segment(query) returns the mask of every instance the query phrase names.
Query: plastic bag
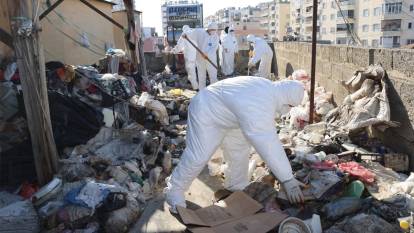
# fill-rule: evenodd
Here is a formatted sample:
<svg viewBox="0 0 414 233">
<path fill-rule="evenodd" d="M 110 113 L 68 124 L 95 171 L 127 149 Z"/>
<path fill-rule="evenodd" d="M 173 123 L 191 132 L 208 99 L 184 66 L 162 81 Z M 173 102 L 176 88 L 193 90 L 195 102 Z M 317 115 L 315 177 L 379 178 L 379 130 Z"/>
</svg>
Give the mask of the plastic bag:
<svg viewBox="0 0 414 233">
<path fill-rule="evenodd" d="M 344 216 L 352 214 L 358 211 L 362 206 L 362 200 L 358 198 L 352 197 L 343 197 L 329 203 L 323 206 L 322 210 L 326 215 L 327 219 L 334 221 Z"/>
</svg>

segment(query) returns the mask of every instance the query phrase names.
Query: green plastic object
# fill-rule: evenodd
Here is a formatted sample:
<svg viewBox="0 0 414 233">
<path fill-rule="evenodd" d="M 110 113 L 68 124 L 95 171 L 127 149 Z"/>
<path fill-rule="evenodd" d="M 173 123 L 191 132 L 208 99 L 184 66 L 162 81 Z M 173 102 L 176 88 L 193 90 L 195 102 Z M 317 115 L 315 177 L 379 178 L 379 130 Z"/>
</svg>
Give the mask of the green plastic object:
<svg viewBox="0 0 414 233">
<path fill-rule="evenodd" d="M 360 198 L 365 188 L 364 184 L 361 181 L 357 180 L 352 182 L 347 186 L 347 187 L 344 193 L 344 196 L 349 197 L 355 197 Z"/>
</svg>

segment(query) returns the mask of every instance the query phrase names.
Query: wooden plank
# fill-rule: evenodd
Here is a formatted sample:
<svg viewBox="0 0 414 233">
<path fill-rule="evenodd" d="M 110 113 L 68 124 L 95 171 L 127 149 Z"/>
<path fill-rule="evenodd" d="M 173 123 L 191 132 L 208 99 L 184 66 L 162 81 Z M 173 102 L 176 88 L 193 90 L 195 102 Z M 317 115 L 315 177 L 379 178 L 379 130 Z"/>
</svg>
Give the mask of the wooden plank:
<svg viewBox="0 0 414 233">
<path fill-rule="evenodd" d="M 39 16 L 39 20 L 41 20 L 45 17 L 58 6 L 65 0 L 58 0 L 47 9 Z"/>
<path fill-rule="evenodd" d="M 13 43 L 13 39 L 11 35 L 6 31 L 4 29 L 0 28 L 0 41 L 2 42 L 8 46 L 13 49 L 14 48 Z"/>
<path fill-rule="evenodd" d="M 81 2 L 96 12 L 100 15 L 102 16 L 109 21 L 121 29 L 124 30 L 124 28 L 121 24 L 117 22 L 113 19 L 105 14 L 105 13 L 101 11 L 90 3 L 85 0 L 80 0 Z"/>
</svg>

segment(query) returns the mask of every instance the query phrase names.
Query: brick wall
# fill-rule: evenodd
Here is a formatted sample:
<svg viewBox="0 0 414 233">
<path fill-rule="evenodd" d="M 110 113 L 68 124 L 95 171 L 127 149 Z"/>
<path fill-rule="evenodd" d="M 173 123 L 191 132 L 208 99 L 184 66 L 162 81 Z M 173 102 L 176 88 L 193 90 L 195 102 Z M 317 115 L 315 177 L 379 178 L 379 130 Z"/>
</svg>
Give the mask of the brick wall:
<svg viewBox="0 0 414 233">
<path fill-rule="evenodd" d="M 381 133 L 377 136 L 383 137 L 385 143 L 396 151 L 409 154 L 413 159 L 411 159 L 411 168 L 413 171 L 414 165 L 414 61 L 414 50 L 398 49 L 376 49 L 331 45 L 317 45 L 316 80 L 318 83 L 334 93 L 335 101 L 340 104 L 348 92 L 340 84 L 340 80 L 348 80 L 356 69 L 365 67 L 371 64 L 381 63 L 386 70 L 389 78 L 390 87 L 389 92 L 392 120 L 401 122 L 401 127 L 386 130 L 385 133 Z M 273 44 L 275 49 L 274 71 L 276 76 L 284 77 L 290 75 L 295 69 L 304 69 L 310 73 L 311 61 L 311 43 L 289 42 L 277 42 Z"/>
</svg>

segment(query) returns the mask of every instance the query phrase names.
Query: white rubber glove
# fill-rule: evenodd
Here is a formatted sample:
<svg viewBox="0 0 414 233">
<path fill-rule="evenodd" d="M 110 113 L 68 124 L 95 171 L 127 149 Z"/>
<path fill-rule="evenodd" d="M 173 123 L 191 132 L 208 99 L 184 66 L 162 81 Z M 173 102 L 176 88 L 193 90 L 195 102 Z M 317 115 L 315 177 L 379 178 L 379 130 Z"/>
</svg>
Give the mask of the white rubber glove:
<svg viewBox="0 0 414 233">
<path fill-rule="evenodd" d="M 304 197 L 302 192 L 300 188 L 300 183 L 294 178 L 292 179 L 291 179 L 282 183 L 282 185 L 286 193 L 288 199 L 290 203 L 295 204 L 304 202 Z"/>
<path fill-rule="evenodd" d="M 167 186 L 163 191 L 165 195 L 165 199 L 167 203 L 168 203 L 170 207 L 170 211 L 175 214 L 178 213 L 177 210 L 177 206 L 180 206 L 186 208 L 186 205 L 184 191 L 178 190 L 173 190 L 169 181 L 170 180 L 170 176 L 165 179 Z"/>
</svg>

